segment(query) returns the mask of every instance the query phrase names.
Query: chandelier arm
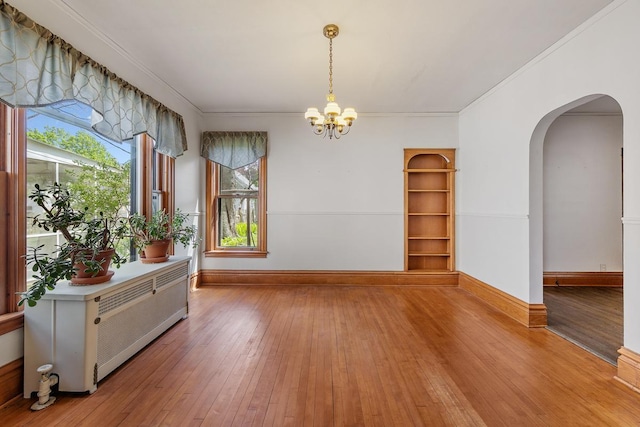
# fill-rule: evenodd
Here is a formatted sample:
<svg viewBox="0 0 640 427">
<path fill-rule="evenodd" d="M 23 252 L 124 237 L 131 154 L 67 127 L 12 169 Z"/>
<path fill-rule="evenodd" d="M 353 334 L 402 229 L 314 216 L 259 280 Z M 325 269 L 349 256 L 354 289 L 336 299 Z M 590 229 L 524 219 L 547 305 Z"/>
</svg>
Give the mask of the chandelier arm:
<svg viewBox="0 0 640 427">
<path fill-rule="evenodd" d="M 330 140 L 331 139 L 333 138 L 333 128 L 330 126 L 332 125 L 325 125 L 325 131 L 323 137 L 324 139 L 328 134 Z"/>
</svg>

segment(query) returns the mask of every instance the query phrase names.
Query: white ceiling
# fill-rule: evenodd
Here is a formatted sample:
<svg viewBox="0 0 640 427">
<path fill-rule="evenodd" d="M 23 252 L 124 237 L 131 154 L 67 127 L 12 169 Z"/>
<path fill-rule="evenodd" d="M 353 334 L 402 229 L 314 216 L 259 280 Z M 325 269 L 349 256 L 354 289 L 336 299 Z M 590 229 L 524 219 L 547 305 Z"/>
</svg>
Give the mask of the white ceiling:
<svg viewBox="0 0 640 427">
<path fill-rule="evenodd" d="M 334 91 L 341 106 L 354 106 L 358 112 L 401 113 L 458 112 L 612 1 L 608 0 L 350 0 L 320 3 L 303 0 L 77 0 L 8 0 L 12 4 L 54 32 L 69 25 L 93 32 L 143 69 L 149 70 L 203 112 L 304 112 L 308 106 L 324 106 L 328 83 L 328 40 L 322 34 L 323 25 L 333 23 L 340 25 L 340 34 L 334 41 Z M 87 54 L 99 60 L 94 50 L 86 50 Z M 54 6 L 57 14 L 46 12 Z"/>
</svg>

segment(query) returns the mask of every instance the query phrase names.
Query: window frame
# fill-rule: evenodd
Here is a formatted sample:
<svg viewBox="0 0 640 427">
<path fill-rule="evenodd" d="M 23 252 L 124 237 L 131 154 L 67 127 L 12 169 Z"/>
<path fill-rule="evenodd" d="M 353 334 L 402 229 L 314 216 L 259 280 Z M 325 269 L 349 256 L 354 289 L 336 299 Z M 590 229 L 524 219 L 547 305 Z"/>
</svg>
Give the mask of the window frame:
<svg viewBox="0 0 640 427">
<path fill-rule="evenodd" d="M 140 163 L 142 169 L 141 178 L 141 184 L 142 192 L 139 203 L 140 207 L 139 213 L 149 218 L 153 215 L 152 197 L 152 192 L 157 191 L 161 192 L 162 202 L 163 209 L 167 211 L 172 219 L 175 208 L 175 159 L 155 151 L 153 138 L 146 134 L 141 134 L 139 148 L 143 154 L 143 158 Z M 168 253 L 174 255 L 174 241 L 169 246 Z"/>
<path fill-rule="evenodd" d="M 23 308 L 17 305 L 20 299 L 19 293 L 24 292 L 26 284 L 26 223 L 27 219 L 26 206 L 27 196 L 26 179 L 27 165 L 26 108 L 12 108 L 0 102 L 0 171 L 6 178 L 6 191 L 0 192 L 0 201 L 4 206 L 4 211 L 0 208 L 0 213 L 4 214 L 4 218 L 0 218 L 0 270 L 7 272 L 0 276 L 0 336 L 23 327 Z M 175 159 L 158 153 L 153 150 L 153 139 L 142 133 L 140 148 L 138 152 L 137 167 L 141 167 L 142 173 L 139 202 L 142 213 L 151 215 L 151 193 L 154 187 L 162 192 L 163 204 L 169 212 L 173 212 L 175 205 Z M 153 182 L 153 156 L 156 156 L 156 183 Z"/>
<path fill-rule="evenodd" d="M 6 333 L 19 328 L 23 326 L 22 312 L 24 308 L 17 305 L 20 299 L 19 292 L 23 292 L 26 284 L 26 266 L 25 262 L 26 246 L 26 114 L 24 109 L 13 109 L 0 102 L 0 170 L 6 173 L 6 188 L 4 199 L 0 201 L 5 204 L 5 222 L 4 235 L 0 241 L 0 269 L 6 272 L 0 280 L 0 291 L 3 295 L 0 311 L 0 333 Z"/>
<path fill-rule="evenodd" d="M 267 246 L 267 211 L 266 202 L 267 166 L 266 155 L 258 159 L 259 176 L 257 204 L 258 206 L 258 244 L 255 248 L 251 247 L 224 247 L 218 245 L 218 219 L 219 221 L 218 201 L 221 197 L 219 176 L 221 166 L 211 160 L 207 160 L 206 174 L 206 220 L 205 257 L 233 257 L 256 258 L 264 258 L 268 255 Z"/>
</svg>

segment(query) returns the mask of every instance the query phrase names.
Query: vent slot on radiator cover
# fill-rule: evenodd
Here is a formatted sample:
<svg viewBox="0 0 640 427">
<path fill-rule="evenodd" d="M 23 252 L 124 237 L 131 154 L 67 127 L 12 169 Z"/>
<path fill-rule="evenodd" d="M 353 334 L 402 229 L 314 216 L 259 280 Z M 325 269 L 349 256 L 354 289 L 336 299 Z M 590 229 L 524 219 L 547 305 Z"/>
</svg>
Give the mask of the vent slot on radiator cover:
<svg viewBox="0 0 640 427">
<path fill-rule="evenodd" d="M 159 289 L 171 283 L 176 280 L 180 279 L 184 279 L 184 277 L 188 275 L 188 265 L 185 264 L 179 268 L 173 270 L 163 274 L 159 275 L 156 279 L 156 289 Z"/>
<path fill-rule="evenodd" d="M 102 315 L 108 312 L 124 305 L 146 294 L 150 294 L 153 290 L 153 279 L 148 280 L 122 291 L 101 299 L 98 308 L 98 315 Z"/>
</svg>

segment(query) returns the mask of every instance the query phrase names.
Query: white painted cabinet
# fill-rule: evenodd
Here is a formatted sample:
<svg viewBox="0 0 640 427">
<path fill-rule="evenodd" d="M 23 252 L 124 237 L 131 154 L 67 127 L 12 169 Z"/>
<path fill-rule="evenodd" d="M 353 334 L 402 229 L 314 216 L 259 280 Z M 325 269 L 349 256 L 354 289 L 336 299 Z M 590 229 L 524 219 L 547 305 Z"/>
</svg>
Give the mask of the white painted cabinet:
<svg viewBox="0 0 640 427">
<path fill-rule="evenodd" d="M 24 397 L 30 397 L 31 393 L 38 390 L 39 376 L 35 369 L 46 363 L 53 363 L 53 372 L 59 374 L 59 391 L 94 393 L 98 382 L 175 323 L 187 316 L 189 291 L 189 257 L 171 257 L 169 261 L 161 264 L 144 264 L 137 262 L 126 264 L 116 270 L 112 280 L 104 284 L 85 286 L 71 286 L 67 282 L 59 283 L 54 291 L 48 291 L 35 307 L 26 307 L 24 317 Z"/>
</svg>

